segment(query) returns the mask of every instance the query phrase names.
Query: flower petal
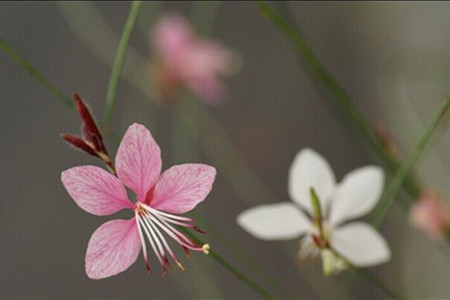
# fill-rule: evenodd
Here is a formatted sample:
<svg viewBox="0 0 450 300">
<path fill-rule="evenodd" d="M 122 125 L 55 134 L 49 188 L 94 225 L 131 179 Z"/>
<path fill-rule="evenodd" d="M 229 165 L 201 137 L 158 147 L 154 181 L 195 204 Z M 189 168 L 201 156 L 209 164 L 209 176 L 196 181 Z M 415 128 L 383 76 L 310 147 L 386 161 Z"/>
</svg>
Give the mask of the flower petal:
<svg viewBox="0 0 450 300">
<path fill-rule="evenodd" d="M 69 194 L 80 207 L 91 214 L 102 216 L 112 214 L 124 208 L 132 208 L 133 204 L 128 199 L 125 188 L 119 180 L 111 174 L 101 168 L 94 166 L 79 166 L 63 171 L 61 177 L 62 182 Z"/>
<path fill-rule="evenodd" d="M 331 245 L 337 252 L 354 265 L 358 267 L 365 267 L 380 264 L 388 261 L 391 257 L 391 253 L 388 245 L 385 239 L 371 226 L 365 223 L 359 222 L 354 222 L 335 229 L 331 234 Z"/>
<path fill-rule="evenodd" d="M 313 214 L 310 196 L 310 187 L 314 188 L 321 202 L 323 214 L 326 214 L 328 204 L 331 196 L 334 191 L 336 183 L 335 176 L 327 161 L 319 154 L 313 150 L 306 147 L 297 154 L 291 166 L 289 173 L 289 182 L 288 187 L 291 198 L 296 202 L 306 209 L 309 213 Z"/>
<path fill-rule="evenodd" d="M 192 210 L 196 205 L 204 200 L 211 190 L 216 174 L 215 168 L 204 164 L 185 164 L 174 166 L 165 171 L 161 176 L 155 187 L 154 194 L 150 206 L 156 209 L 176 214 L 181 214 Z"/>
<path fill-rule="evenodd" d="M 87 275 L 92 279 L 100 279 L 112 276 L 124 271 L 133 264 L 136 260 L 140 251 L 141 245 L 135 219 L 133 218 L 129 220 L 115 220 L 104 223 L 94 232 L 89 242 L 85 260 L 85 266 Z"/>
<path fill-rule="evenodd" d="M 124 184 L 135 192 L 139 201 L 143 201 L 148 190 L 152 188 L 158 179 L 160 174 L 162 165 L 160 149 L 147 128 L 140 124 L 134 123 L 127 130 L 119 147 L 116 157 L 116 168 L 119 179 Z"/>
<path fill-rule="evenodd" d="M 254 207 L 245 211 L 238 215 L 237 222 L 241 227 L 255 237 L 264 240 L 280 240 L 296 238 L 312 229 L 311 222 L 294 204 L 287 202 L 284 203 L 263 205 Z"/>
<path fill-rule="evenodd" d="M 329 220 L 331 224 L 335 225 L 347 220 L 365 215 L 372 210 L 380 198 L 383 190 L 384 182 L 384 175 L 383 171 L 380 167 L 372 166 L 364 166 L 366 167 L 359 168 L 347 174 L 337 188 L 332 200 Z"/>
<path fill-rule="evenodd" d="M 190 47 L 193 41 L 195 41 L 195 35 L 191 26 L 182 15 L 176 13 L 172 13 L 159 20 L 154 29 L 151 36 L 153 45 L 159 55 L 168 58 L 175 58 L 181 54 Z"/>
</svg>

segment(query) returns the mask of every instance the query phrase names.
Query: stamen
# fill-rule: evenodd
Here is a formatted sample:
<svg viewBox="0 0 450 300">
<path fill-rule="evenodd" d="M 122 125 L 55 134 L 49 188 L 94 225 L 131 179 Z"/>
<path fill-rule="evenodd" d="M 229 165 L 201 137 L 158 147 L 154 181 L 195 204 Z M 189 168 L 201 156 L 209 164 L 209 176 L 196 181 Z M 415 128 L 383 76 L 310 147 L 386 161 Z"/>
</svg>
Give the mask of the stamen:
<svg viewBox="0 0 450 300">
<path fill-rule="evenodd" d="M 155 216 L 158 217 L 153 220 L 157 223 L 157 218 L 158 219 L 163 222 L 165 226 L 161 226 L 159 222 L 159 224 L 162 229 L 169 235 L 179 243 L 179 244 L 188 248 L 195 251 L 203 251 L 201 247 L 195 244 L 190 240 L 174 228 L 164 220 L 159 218 L 159 216 Z M 183 241 L 179 238 L 182 238 L 187 241 L 190 243 L 188 243 Z"/>
<path fill-rule="evenodd" d="M 182 248 L 189 259 L 190 257 L 189 250 L 200 251 L 208 255 L 210 248 L 209 243 L 201 246 L 191 240 L 170 224 L 191 228 L 201 233 L 206 233 L 192 224 L 194 220 L 190 218 L 181 217 L 160 211 L 149 206 L 139 201 L 135 209 L 136 220 L 139 234 L 143 248 L 143 252 L 148 272 L 150 273 L 150 268 L 148 264 L 148 256 L 144 236 L 144 232 L 159 262 L 163 269 L 161 276 L 165 277 L 168 268 L 173 268 L 165 252 L 166 250 L 180 269 L 184 271 L 184 266 L 180 263 L 175 255 L 161 230 L 176 241 Z"/>
<path fill-rule="evenodd" d="M 154 214 L 155 213 L 159 214 L 157 215 L 162 215 L 169 218 L 182 221 L 191 222 L 195 222 L 195 220 L 191 218 L 174 215 L 166 213 L 162 211 L 157 210 L 143 203 L 141 203 L 142 206 L 148 211 L 149 211 Z"/>
<path fill-rule="evenodd" d="M 153 221 L 148 217 L 150 216 L 146 216 L 146 217 L 148 221 L 163 243 L 165 247 L 171 256 L 180 268 L 180 269 L 184 270 L 184 269 L 178 261 L 175 255 L 164 237 L 157 228 L 155 224 L 153 224 Z M 170 262 L 167 261 L 167 263 L 171 266 Z"/>
<path fill-rule="evenodd" d="M 156 233 L 154 232 L 157 232 L 160 236 L 160 232 L 155 228 L 154 230 L 153 225 L 150 220 L 147 216 L 147 214 L 143 214 L 143 218 L 142 218 L 146 224 L 148 229 L 150 230 L 151 235 L 155 241 L 156 243 L 164 263 L 162 263 L 160 264 L 164 267 L 166 265 L 170 268 L 172 267 L 165 254 L 164 248 L 163 247 Z"/>
<path fill-rule="evenodd" d="M 158 260 L 159 261 L 161 265 L 165 265 L 164 264 L 160 255 L 150 234 L 150 233 L 145 225 L 144 221 L 142 220 L 142 216 L 139 216 L 139 221 L 140 221 L 150 243 L 152 247 L 152 248 L 156 255 Z"/>
<path fill-rule="evenodd" d="M 148 262 L 148 258 L 147 254 L 146 245 L 142 231 L 141 227 L 140 229 L 139 216 L 137 211 L 135 212 L 136 218 L 136 222 L 140 238 L 143 249 L 143 254 L 148 275 L 152 274 L 151 273 L 151 269 Z"/>
</svg>

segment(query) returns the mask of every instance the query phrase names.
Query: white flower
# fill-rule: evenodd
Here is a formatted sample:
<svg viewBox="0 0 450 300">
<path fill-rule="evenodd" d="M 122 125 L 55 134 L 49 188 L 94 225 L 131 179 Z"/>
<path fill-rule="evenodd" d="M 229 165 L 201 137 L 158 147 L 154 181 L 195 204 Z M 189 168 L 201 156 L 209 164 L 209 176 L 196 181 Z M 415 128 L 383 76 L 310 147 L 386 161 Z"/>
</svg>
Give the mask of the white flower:
<svg viewBox="0 0 450 300">
<path fill-rule="evenodd" d="M 367 166 L 359 168 L 346 175 L 340 183 L 336 182 L 335 176 L 327 161 L 318 153 L 310 149 L 304 149 L 297 154 L 291 166 L 289 174 L 289 193 L 294 203 L 288 202 L 275 204 L 261 205 L 242 212 L 237 218 L 237 223 L 248 232 L 259 239 L 268 240 L 282 240 L 298 238 L 303 236 L 299 253 L 300 259 L 321 254 L 325 274 L 336 273 L 348 267 L 347 261 L 357 267 L 366 267 L 375 265 L 389 261 L 391 254 L 389 248 L 384 238 L 369 224 L 362 222 L 346 222 L 364 215 L 371 211 L 379 200 L 383 190 L 384 176 L 382 169 L 376 166 Z M 313 207 L 314 201 L 311 200 L 311 188 L 316 193 L 318 200 L 317 207 Z M 317 211 L 320 207 L 320 217 Z M 336 256 L 335 252 L 339 253 L 340 257 Z"/>
</svg>

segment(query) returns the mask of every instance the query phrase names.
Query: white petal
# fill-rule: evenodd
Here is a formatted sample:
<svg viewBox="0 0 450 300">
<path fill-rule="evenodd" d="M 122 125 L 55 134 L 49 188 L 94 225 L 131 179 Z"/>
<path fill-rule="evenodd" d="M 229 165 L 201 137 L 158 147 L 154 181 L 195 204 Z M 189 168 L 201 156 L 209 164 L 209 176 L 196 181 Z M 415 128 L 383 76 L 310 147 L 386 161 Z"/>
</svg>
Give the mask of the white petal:
<svg viewBox="0 0 450 300">
<path fill-rule="evenodd" d="M 391 253 L 388 245 L 385 239 L 371 226 L 365 223 L 359 222 L 355 222 L 335 229 L 331 234 L 331 246 L 341 255 L 352 264 L 358 267 L 368 267 L 386 262 L 391 258 Z"/>
<path fill-rule="evenodd" d="M 383 191 L 384 181 L 384 175 L 383 171 L 380 167 L 372 166 L 364 166 L 366 167 L 359 168 L 347 174 L 337 188 L 335 194 L 332 198 L 329 220 L 331 224 L 335 225 L 347 220 L 365 215 L 372 210 L 380 198 Z"/>
<path fill-rule="evenodd" d="M 256 206 L 241 213 L 237 218 L 237 223 L 245 230 L 257 238 L 265 240 L 277 240 L 290 239 L 298 237 L 302 234 L 311 230 L 311 224 L 309 220 L 294 204 L 286 202 L 286 203 L 273 204 Z"/>
<path fill-rule="evenodd" d="M 291 166 L 289 173 L 289 184 L 288 186 L 290 195 L 293 200 L 298 203 L 310 213 L 313 213 L 311 204 L 310 193 L 310 187 L 314 188 L 321 202 L 322 206 L 323 214 L 326 214 L 327 207 L 331 196 L 335 188 L 336 182 L 334 173 L 327 161 L 319 154 L 313 150 L 306 147 L 297 154 Z"/>
</svg>

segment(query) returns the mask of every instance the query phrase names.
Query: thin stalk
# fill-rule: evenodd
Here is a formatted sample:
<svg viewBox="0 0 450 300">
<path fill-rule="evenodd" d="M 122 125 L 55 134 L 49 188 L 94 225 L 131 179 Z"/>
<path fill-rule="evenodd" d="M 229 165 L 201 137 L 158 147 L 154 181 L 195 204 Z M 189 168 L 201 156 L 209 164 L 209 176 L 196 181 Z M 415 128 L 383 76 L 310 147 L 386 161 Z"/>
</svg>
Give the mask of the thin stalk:
<svg viewBox="0 0 450 300">
<path fill-rule="evenodd" d="M 448 97 L 440 107 L 417 141 L 416 145 L 412 148 L 398 168 L 393 177 L 390 181 L 385 191 L 384 195 L 372 214 L 371 223 L 375 226 L 379 226 L 384 218 L 398 193 L 403 183 L 406 179 L 408 174 L 413 168 L 424 152 L 440 122 L 448 110 L 450 103 L 450 97 Z"/>
<path fill-rule="evenodd" d="M 128 45 L 136 23 L 142 5 L 142 1 L 133 1 L 123 32 L 117 51 L 109 83 L 103 118 L 103 123 L 104 131 L 108 132 L 111 126 L 116 100 L 116 96 L 118 85 L 119 80 L 124 64 L 128 48 Z"/>
<path fill-rule="evenodd" d="M 261 263 L 256 261 L 253 257 L 238 247 L 236 245 L 233 241 L 226 236 L 207 218 L 203 216 L 196 210 L 195 212 L 191 212 L 191 215 L 205 225 L 205 228 L 207 228 L 209 234 L 213 235 L 230 253 L 239 260 L 239 262 L 251 269 L 253 275 L 259 275 L 264 282 L 265 286 L 270 286 L 271 289 L 276 290 L 277 293 L 284 298 L 292 299 L 296 298 L 295 294 L 291 291 L 279 281 L 279 278 L 271 274 L 261 267 Z"/>
<path fill-rule="evenodd" d="M 59 1 L 56 2 L 64 20 L 73 34 L 90 53 L 102 63 L 111 68 L 113 67 L 114 59 L 116 54 L 114 48 L 110 45 L 119 45 L 121 37 L 111 28 L 96 9 L 94 4 L 88 1 L 74 2 L 67 2 Z M 158 102 L 152 96 L 150 92 L 150 83 L 148 77 L 148 64 L 144 55 L 140 53 L 130 45 L 128 48 L 126 64 L 124 66 L 121 76 L 125 81 L 152 101 L 148 101 L 148 105 L 158 105 Z M 149 109 L 148 114 L 154 114 L 155 109 Z M 146 7 L 151 4 L 145 3 Z M 138 20 L 144 19 L 141 16 Z M 90 29 L 95 27 L 95 31 Z"/>
<path fill-rule="evenodd" d="M 400 162 L 388 152 L 375 133 L 370 123 L 359 110 L 349 96 L 318 59 L 307 43 L 305 38 L 299 32 L 299 30 L 295 30 L 265 2 L 258 1 L 258 5 L 261 11 L 279 30 L 283 32 L 293 45 L 302 60 L 312 72 L 327 89 L 333 97 L 334 101 L 328 104 L 337 107 L 341 110 L 346 121 L 352 125 L 357 131 L 359 136 L 363 138 L 386 164 L 392 172 L 398 168 Z M 420 195 L 421 186 L 408 174 L 405 179 L 403 185 L 414 200 Z M 285 13 L 289 13 L 289 10 L 284 10 Z M 410 204 L 407 204 L 408 209 Z"/>
<path fill-rule="evenodd" d="M 197 106 L 202 105 L 189 94 L 184 92 L 185 97 L 181 97 L 175 100 L 170 107 L 169 123 L 170 129 L 170 140 L 171 160 L 173 164 L 198 161 L 198 144 L 199 116 L 197 113 Z M 191 271 L 192 272 L 191 283 L 196 289 L 196 298 L 211 298 L 220 299 L 224 298 L 217 270 L 213 264 L 201 264 L 197 262 L 198 266 L 194 266 Z M 179 119 L 177 112 L 185 115 L 189 118 L 190 122 L 195 129 L 192 135 L 186 132 L 186 128 Z M 202 213 L 202 207 L 196 207 L 196 214 L 207 215 Z M 208 225 L 208 231 L 211 231 Z M 203 221 L 205 218 L 201 218 Z"/>
<path fill-rule="evenodd" d="M 209 254 L 212 258 L 233 274 L 233 275 L 244 283 L 258 294 L 265 299 L 274 299 L 274 297 L 265 289 L 252 280 L 241 272 L 226 260 L 219 254 L 214 250 L 210 248 Z M 179 228 L 195 242 L 200 245 L 205 243 L 185 228 Z"/>
<path fill-rule="evenodd" d="M 12 48 L 10 44 L 5 41 L 1 36 L 0 39 L 0 48 L 4 50 L 4 52 L 10 56 L 15 62 L 29 73 L 33 77 L 38 80 L 40 84 L 44 86 L 52 94 L 66 106 L 72 110 L 75 110 L 75 106 L 73 100 L 52 84 L 50 82 L 43 74 L 38 71 L 28 62 L 24 59 Z"/>
</svg>

